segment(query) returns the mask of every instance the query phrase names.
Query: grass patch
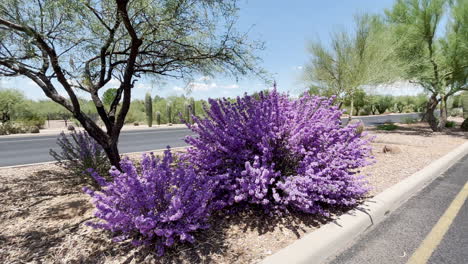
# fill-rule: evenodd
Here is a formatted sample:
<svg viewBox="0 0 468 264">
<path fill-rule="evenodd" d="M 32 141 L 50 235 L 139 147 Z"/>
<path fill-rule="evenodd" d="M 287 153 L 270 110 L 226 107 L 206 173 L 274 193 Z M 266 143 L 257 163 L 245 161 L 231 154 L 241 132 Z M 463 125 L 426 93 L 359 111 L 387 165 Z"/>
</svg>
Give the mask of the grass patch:
<svg viewBox="0 0 468 264">
<path fill-rule="evenodd" d="M 386 123 L 376 126 L 377 130 L 392 131 L 397 129 L 399 127 L 393 123 L 389 122 L 387 123 Z"/>
</svg>

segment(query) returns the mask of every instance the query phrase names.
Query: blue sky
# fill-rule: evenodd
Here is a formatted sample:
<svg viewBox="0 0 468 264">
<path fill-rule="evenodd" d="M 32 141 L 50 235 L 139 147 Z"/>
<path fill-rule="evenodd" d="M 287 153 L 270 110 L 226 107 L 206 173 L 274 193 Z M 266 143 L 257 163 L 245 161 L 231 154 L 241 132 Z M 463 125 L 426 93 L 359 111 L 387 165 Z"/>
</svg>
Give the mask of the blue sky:
<svg viewBox="0 0 468 264">
<path fill-rule="evenodd" d="M 279 91 L 287 91 L 294 96 L 305 90 L 304 85 L 299 80 L 302 66 L 308 61 L 308 54 L 306 48 L 308 42 L 319 39 L 325 43 L 329 40 L 329 36 L 332 31 L 341 27 L 351 28 L 353 24 L 353 16 L 358 13 L 368 12 L 373 13 L 382 13 L 384 9 L 392 6 L 394 0 L 333 0 L 329 1 L 309 0 L 292 0 L 288 1 L 274 0 L 242 0 L 238 3 L 240 8 L 238 28 L 240 32 L 249 30 L 251 39 L 264 41 L 266 49 L 257 54 L 264 60 L 261 66 L 269 72 L 277 82 Z M 237 82 L 233 79 L 225 78 L 208 78 L 200 76 L 191 85 L 192 91 L 189 95 L 199 99 L 205 99 L 209 97 L 235 96 L 241 95 L 245 92 L 249 93 L 267 88 L 266 84 L 259 80 L 251 78 L 242 79 Z M 150 90 L 153 95 L 166 96 L 180 94 L 187 94 L 186 84 L 165 79 L 164 83 L 139 82 L 133 92 L 135 98 L 143 98 L 145 93 Z M 33 82 L 23 78 L 2 79 L 1 87 L 16 88 L 23 90 L 28 97 L 34 99 L 47 98 Z"/>
</svg>

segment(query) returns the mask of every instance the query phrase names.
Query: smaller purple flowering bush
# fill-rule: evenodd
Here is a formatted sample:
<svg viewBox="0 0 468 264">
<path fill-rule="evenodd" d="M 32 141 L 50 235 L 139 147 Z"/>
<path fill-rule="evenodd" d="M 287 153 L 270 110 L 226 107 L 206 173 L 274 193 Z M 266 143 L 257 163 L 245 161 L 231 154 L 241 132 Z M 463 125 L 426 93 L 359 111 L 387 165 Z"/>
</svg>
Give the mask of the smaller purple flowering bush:
<svg viewBox="0 0 468 264">
<path fill-rule="evenodd" d="M 68 135 L 62 132 L 57 139 L 57 143 L 61 149 L 59 153 L 50 148 L 49 154 L 56 160 L 58 165 L 70 172 L 84 182 L 89 183 L 97 188 L 98 185 L 87 171 L 91 168 L 101 174 L 107 173 L 110 167 L 109 161 L 104 150 L 87 132 L 83 131 L 78 132 L 74 130 Z"/>
<path fill-rule="evenodd" d="M 156 251 L 159 255 L 163 254 L 165 247 L 169 247 L 178 242 L 194 242 L 193 233 L 198 230 L 208 228 L 207 221 L 216 206 L 213 197 L 213 192 L 219 181 L 214 177 L 207 178 L 202 174 L 197 174 L 191 165 L 182 161 L 175 164 L 173 155 L 168 148 L 161 160 L 152 154 L 148 155 L 144 154 L 141 163 L 141 172 L 137 171 L 136 167 L 128 158 L 124 158 L 120 164 L 122 172 L 114 168 L 110 171 L 113 181 L 107 181 L 95 172 L 91 172 L 93 176 L 101 187 L 101 191 L 95 191 L 87 188 L 83 190 L 91 196 L 96 209 L 95 215 L 100 221 L 89 223 L 92 227 L 111 231 L 115 236 L 113 241 L 120 241 L 131 239 L 134 245 L 154 246 Z"/>
</svg>

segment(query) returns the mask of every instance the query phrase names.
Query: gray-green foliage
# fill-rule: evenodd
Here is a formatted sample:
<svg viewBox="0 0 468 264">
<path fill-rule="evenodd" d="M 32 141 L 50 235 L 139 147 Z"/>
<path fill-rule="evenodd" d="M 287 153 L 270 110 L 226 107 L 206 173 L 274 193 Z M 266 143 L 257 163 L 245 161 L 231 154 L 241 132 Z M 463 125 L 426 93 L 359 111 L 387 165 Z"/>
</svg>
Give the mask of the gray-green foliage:
<svg viewBox="0 0 468 264">
<path fill-rule="evenodd" d="M 463 109 L 463 117 L 468 119 L 468 92 L 464 92 L 461 96 L 461 100 Z"/>
<path fill-rule="evenodd" d="M 185 102 L 184 105 L 184 116 L 185 122 L 186 122 L 190 123 L 191 121 L 191 112 L 190 107 L 191 107 L 189 103 L 187 102 Z"/>
<path fill-rule="evenodd" d="M 20 116 L 22 112 L 26 111 L 25 103 L 26 99 L 23 93 L 17 90 L 11 89 L 0 89 L 0 121 L 4 123 L 16 118 Z"/>
<path fill-rule="evenodd" d="M 107 106 L 110 106 L 114 100 L 117 94 L 118 89 L 116 88 L 108 88 L 103 94 L 102 99 L 103 103 Z"/>
<path fill-rule="evenodd" d="M 145 109 L 147 125 L 150 127 L 152 127 L 153 117 L 153 104 L 151 96 L 148 92 L 145 97 Z"/>
<path fill-rule="evenodd" d="M 467 89 L 468 67 L 468 46 L 467 42 L 468 36 L 468 0 L 398 0 L 391 9 L 386 10 L 386 18 L 391 29 L 394 44 L 397 52 L 396 60 L 400 61 L 402 70 L 400 78 L 409 80 L 424 87 L 430 94 L 430 100 L 427 106 L 427 119 L 433 130 L 439 130 L 445 126 L 447 107 L 447 99 L 459 90 Z M 439 103 L 442 103 L 442 114 L 438 124 L 433 112 Z M 445 29 L 441 28 L 447 20 Z"/>
<path fill-rule="evenodd" d="M 157 125 L 161 125 L 161 112 L 157 111 L 156 114 L 156 121 Z"/>
<path fill-rule="evenodd" d="M 367 15 L 356 16 L 356 24 L 353 32 L 342 31 L 334 32 L 331 36 L 331 42 L 330 47 L 325 47 L 321 42 L 314 42 L 310 44 L 309 49 L 311 56 L 310 63 L 305 67 L 304 78 L 314 92 L 324 96 L 336 95 L 339 101 L 349 100 L 353 105 L 354 101 L 354 94 L 365 85 L 371 85 L 386 82 L 396 75 L 392 71 L 399 69 L 394 64 L 393 55 L 394 49 L 389 45 L 384 45 L 389 42 L 386 40 L 388 31 L 383 22 L 379 17 Z"/>
<path fill-rule="evenodd" d="M 167 119 L 168 124 L 172 124 L 172 106 L 169 102 L 166 107 Z"/>
</svg>

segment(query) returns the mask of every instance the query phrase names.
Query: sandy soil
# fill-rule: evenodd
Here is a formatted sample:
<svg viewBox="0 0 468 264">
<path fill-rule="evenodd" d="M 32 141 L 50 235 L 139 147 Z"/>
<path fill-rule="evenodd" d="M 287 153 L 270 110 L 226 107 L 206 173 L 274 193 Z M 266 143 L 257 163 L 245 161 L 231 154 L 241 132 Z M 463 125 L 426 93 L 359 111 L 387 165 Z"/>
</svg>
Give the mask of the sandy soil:
<svg viewBox="0 0 468 264">
<path fill-rule="evenodd" d="M 157 258 L 149 249 L 136 249 L 125 243 L 116 244 L 110 241 L 110 234 L 95 230 L 83 224 L 92 217 L 93 209 L 88 197 L 82 193 L 76 179 L 67 175 L 65 171 L 52 164 L 0 170 L 0 226 L 0 263 L 254 263 L 273 253 L 330 220 L 306 215 L 290 215 L 275 220 L 254 211 L 220 215 L 212 218 L 212 228 L 197 235 L 197 243 L 193 245 L 181 245 L 167 252 L 164 258 Z M 432 133 L 425 124 L 402 125 L 399 130 L 386 132 L 371 130 L 371 134 L 376 136 L 372 149 L 378 163 L 364 170 L 369 174 L 369 183 L 373 188 L 371 195 L 378 193 L 424 167 L 432 161 L 440 157 L 459 145 L 467 141 L 467 135 L 457 130 L 452 130 L 441 133 Z M 383 153 L 384 146 L 392 148 L 396 153 Z"/>
</svg>

